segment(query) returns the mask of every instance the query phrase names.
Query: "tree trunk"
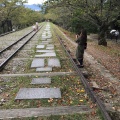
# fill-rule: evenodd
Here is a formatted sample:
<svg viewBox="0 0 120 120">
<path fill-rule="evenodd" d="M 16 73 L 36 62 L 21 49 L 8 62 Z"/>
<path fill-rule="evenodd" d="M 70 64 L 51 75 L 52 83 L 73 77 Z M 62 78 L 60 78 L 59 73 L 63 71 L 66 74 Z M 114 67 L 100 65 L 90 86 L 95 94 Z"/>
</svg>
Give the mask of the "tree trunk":
<svg viewBox="0 0 120 120">
<path fill-rule="evenodd" d="M 103 25 L 100 27 L 100 30 L 98 40 L 98 45 L 100 45 L 107 46 L 106 35 L 107 26 Z"/>
</svg>

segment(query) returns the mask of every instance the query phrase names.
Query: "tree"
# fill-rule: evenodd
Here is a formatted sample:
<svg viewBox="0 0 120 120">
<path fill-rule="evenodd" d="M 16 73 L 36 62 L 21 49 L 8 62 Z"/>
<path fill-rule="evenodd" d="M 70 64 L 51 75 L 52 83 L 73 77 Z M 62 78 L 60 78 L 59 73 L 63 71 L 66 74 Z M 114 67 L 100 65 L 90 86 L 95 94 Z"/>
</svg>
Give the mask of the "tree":
<svg viewBox="0 0 120 120">
<path fill-rule="evenodd" d="M 34 11 L 30 9 L 24 7 L 24 5 L 23 4 L 27 1 L 25 0 L 1 0 L 0 3 L 0 23 L 2 27 L 3 31 L 0 31 L 1 33 L 6 32 L 12 30 L 12 26 L 14 26 L 16 28 L 23 28 L 29 26 L 33 24 L 37 21 L 38 22 L 42 21 L 43 17 L 42 13 L 40 12 Z M 11 21 L 11 29 L 8 29 L 9 27 L 8 23 L 7 25 L 6 22 L 7 21 Z"/>
<path fill-rule="evenodd" d="M 73 15 L 77 12 L 79 11 L 79 15 L 78 18 L 81 19 L 88 21 L 89 21 L 99 28 L 98 29 L 99 33 L 98 44 L 101 45 L 107 46 L 106 37 L 105 39 L 106 32 L 111 25 L 112 24 L 116 22 L 120 19 L 120 0 L 73 0 L 48 0 L 47 3 L 48 6 L 49 4 L 49 7 L 56 7 L 58 6 L 70 8 L 71 12 Z"/>
<path fill-rule="evenodd" d="M 13 12 L 14 18 L 12 18 L 13 25 L 16 26 L 18 27 L 16 28 L 24 28 L 28 26 L 32 25 L 36 22 L 41 22 L 43 20 L 43 16 L 42 13 L 31 10 L 32 9 L 25 8 L 22 6 L 18 8 L 17 9 L 17 10 Z"/>
<path fill-rule="evenodd" d="M 0 3 L 0 19 L 1 17 L 0 21 L 2 25 L 1 25 L 3 29 L 3 32 L 11 31 L 12 29 L 12 21 L 11 20 L 14 16 L 13 17 L 13 13 L 18 7 L 22 6 L 25 1 L 26 0 L 1 0 Z"/>
<path fill-rule="evenodd" d="M 1 7 L 0 5 L 0 15 L 2 19 L 0 20 L 2 21 L 6 19 L 9 19 L 12 15 L 13 11 L 14 11 L 19 7 L 23 5 L 24 2 L 25 4 L 26 0 L 1 0 L 0 3 Z"/>
</svg>

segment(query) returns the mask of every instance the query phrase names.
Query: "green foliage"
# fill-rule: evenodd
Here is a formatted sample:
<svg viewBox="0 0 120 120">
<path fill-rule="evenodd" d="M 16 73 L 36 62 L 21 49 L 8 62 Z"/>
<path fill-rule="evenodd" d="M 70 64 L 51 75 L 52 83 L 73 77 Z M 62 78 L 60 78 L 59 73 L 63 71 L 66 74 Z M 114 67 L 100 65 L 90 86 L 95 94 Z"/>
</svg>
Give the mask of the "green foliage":
<svg viewBox="0 0 120 120">
<path fill-rule="evenodd" d="M 71 21 L 71 27 L 72 27 L 71 31 L 76 33 L 80 31 L 80 29 L 85 28 L 86 28 L 86 29 L 88 33 L 96 33 L 97 31 L 97 26 L 96 26 L 90 22 L 88 21 L 83 20 L 81 19 L 82 20 L 79 19 L 74 16 L 72 20 Z"/>
<path fill-rule="evenodd" d="M 108 29 L 111 25 L 115 25 L 119 26 L 119 22 L 117 22 L 120 18 L 120 0 L 83 0 L 58 0 L 47 0 L 45 5 L 47 11 L 54 7 L 57 10 L 56 8 L 59 8 L 59 11 L 56 12 L 58 16 L 58 18 L 56 22 L 57 23 L 66 29 L 70 30 L 74 32 L 78 31 L 78 28 L 85 27 L 88 31 L 89 32 L 93 32 L 98 31 L 99 33 L 104 32 L 104 34 L 102 34 L 103 35 L 98 38 L 100 38 L 99 41 L 101 44 L 104 43 L 106 43 L 105 34 L 105 33 Z"/>
<path fill-rule="evenodd" d="M 0 24 L 2 24 L 2 21 L 6 21 L 7 19 L 12 21 L 12 23 L 13 27 L 18 28 L 23 28 L 27 26 L 29 26 L 35 23 L 36 21 L 41 22 L 43 19 L 43 14 L 41 12 L 37 12 L 30 9 L 24 7 L 23 4 L 24 2 L 25 4 L 26 0 L 1 0 L 0 3 Z M 2 29 L 2 27 L 0 32 L 2 33 L 3 32 Z"/>
<path fill-rule="evenodd" d="M 43 15 L 41 13 L 37 12 L 34 11 L 23 7 L 20 7 L 17 12 L 16 10 L 14 14 L 17 16 L 13 16 L 15 17 L 13 19 L 11 18 L 13 20 L 13 24 L 19 26 L 21 28 L 32 25 L 33 24 L 37 21 L 39 22 L 42 21 L 43 17 Z M 22 12 L 19 12 L 20 11 Z"/>
</svg>

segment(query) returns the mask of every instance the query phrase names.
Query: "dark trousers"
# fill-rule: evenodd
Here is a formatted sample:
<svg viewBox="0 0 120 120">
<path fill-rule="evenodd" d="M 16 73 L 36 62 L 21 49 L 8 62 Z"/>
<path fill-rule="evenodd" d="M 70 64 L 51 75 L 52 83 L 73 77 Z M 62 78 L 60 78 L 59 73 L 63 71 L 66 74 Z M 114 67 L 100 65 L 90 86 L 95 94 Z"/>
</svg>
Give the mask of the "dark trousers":
<svg viewBox="0 0 120 120">
<path fill-rule="evenodd" d="M 117 43 L 118 37 L 118 36 L 115 36 L 116 41 Z"/>
<path fill-rule="evenodd" d="M 81 66 L 82 64 L 83 66 L 83 58 L 79 58 L 78 60 Z"/>
</svg>

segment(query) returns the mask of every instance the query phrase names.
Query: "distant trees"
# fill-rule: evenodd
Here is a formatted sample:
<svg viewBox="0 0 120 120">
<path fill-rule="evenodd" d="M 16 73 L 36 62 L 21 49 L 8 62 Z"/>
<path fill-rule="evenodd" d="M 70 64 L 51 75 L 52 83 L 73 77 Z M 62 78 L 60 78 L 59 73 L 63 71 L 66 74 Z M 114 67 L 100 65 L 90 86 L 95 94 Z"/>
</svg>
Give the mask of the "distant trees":
<svg viewBox="0 0 120 120">
<path fill-rule="evenodd" d="M 26 0 L 1 0 L 0 3 L 0 33 L 5 33 L 3 32 L 11 31 L 13 27 L 18 28 L 23 28 L 27 26 L 29 26 L 36 22 L 36 21 L 40 22 L 43 18 L 43 17 L 42 13 L 34 11 L 24 7 L 23 4 L 24 2 L 25 4 Z"/>
<path fill-rule="evenodd" d="M 57 9 L 59 8 L 59 12 L 58 10 L 57 13 L 60 13 L 56 15 L 58 16 L 56 20 L 61 19 L 62 24 L 69 25 L 70 27 L 70 23 L 73 27 L 76 24 L 80 24 L 75 26 L 81 26 L 82 27 L 80 23 L 78 22 L 82 22 L 83 23 L 83 27 L 89 28 L 91 27 L 93 31 L 97 28 L 99 36 L 98 40 L 98 44 L 101 45 L 107 46 L 106 37 L 105 39 L 106 32 L 112 24 L 116 24 L 118 25 L 120 24 L 119 19 L 120 21 L 120 0 L 47 0 L 44 5 L 46 5 L 47 10 L 46 13 L 51 9 L 53 9 L 53 7 Z M 72 24 L 73 22 L 74 24 Z"/>
</svg>

